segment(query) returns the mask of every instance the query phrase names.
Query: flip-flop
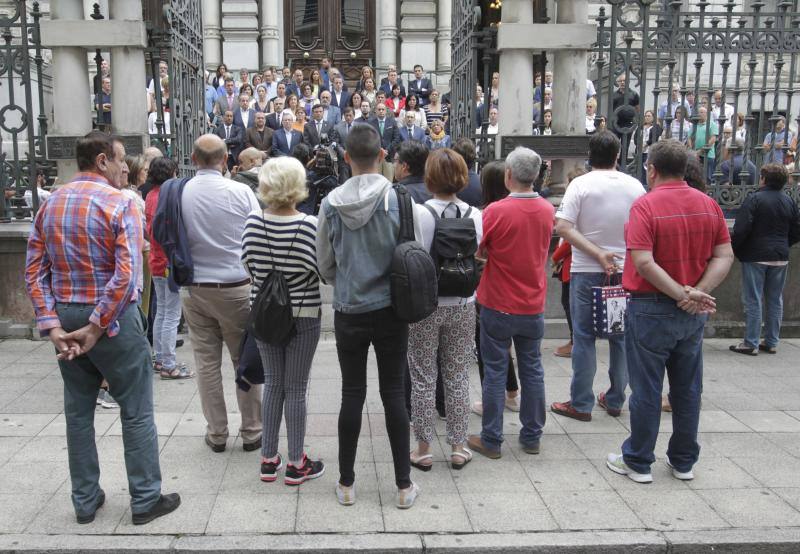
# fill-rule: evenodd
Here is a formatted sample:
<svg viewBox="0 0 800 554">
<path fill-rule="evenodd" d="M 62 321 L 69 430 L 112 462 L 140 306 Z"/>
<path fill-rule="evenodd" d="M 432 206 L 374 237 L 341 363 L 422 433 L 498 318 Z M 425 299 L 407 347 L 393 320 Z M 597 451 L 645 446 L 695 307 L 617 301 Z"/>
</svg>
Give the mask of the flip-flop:
<svg viewBox="0 0 800 554">
<path fill-rule="evenodd" d="M 740 354 L 748 355 L 753 356 L 757 356 L 756 348 L 746 346 L 742 344 L 737 345 L 731 345 L 729 348 L 730 351 Z"/>
<path fill-rule="evenodd" d="M 464 468 L 471 460 L 472 462 L 473 455 L 472 451 L 465 447 L 463 447 L 463 451 L 453 451 L 451 454 L 451 467 L 455 470 L 460 470 Z M 453 457 L 459 457 L 465 460 L 461 463 L 457 463 L 453 461 Z"/>
<path fill-rule="evenodd" d="M 193 378 L 196 375 L 188 369 L 185 365 L 179 365 L 174 368 L 170 369 L 162 368 L 160 372 L 160 376 L 162 380 L 176 380 Z"/>
<path fill-rule="evenodd" d="M 426 454 L 421 456 L 415 457 L 413 455 L 413 450 L 410 454 L 410 465 L 422 471 L 426 472 L 432 470 L 432 454 Z M 427 465 L 420 463 L 424 460 L 431 460 L 431 463 Z"/>
</svg>

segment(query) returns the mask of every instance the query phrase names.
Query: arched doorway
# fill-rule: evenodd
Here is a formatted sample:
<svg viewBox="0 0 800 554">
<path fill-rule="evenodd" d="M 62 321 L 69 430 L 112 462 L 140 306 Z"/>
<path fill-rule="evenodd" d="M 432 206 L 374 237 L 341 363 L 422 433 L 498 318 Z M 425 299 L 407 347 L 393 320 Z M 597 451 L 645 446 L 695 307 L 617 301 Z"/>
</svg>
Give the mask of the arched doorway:
<svg viewBox="0 0 800 554">
<path fill-rule="evenodd" d="M 374 65 L 375 55 L 375 9 L 375 2 L 368 0 L 284 0 L 285 26 L 285 50 L 287 63 L 294 67 L 306 68 L 319 67 L 320 59 L 328 56 L 349 82 L 354 82 L 360 78 L 360 69 L 365 65 Z"/>
</svg>

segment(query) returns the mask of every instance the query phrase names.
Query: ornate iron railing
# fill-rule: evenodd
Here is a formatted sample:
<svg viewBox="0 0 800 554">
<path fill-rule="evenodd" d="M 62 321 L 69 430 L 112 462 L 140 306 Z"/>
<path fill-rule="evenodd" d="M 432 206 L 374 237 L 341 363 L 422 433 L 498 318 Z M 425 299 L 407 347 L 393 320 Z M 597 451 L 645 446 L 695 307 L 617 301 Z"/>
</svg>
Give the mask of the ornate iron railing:
<svg viewBox="0 0 800 554">
<path fill-rule="evenodd" d="M 0 221 L 28 218 L 38 210 L 39 204 L 36 191 L 37 171 L 42 170 L 47 177 L 55 174 L 55 164 L 46 159 L 44 138 L 47 133 L 47 120 L 44 103 L 43 67 L 44 61 L 40 37 L 39 22 L 41 15 L 39 3 L 25 0 L 14 0 L 14 13 L 8 16 L 0 15 L 0 102 L 0 128 L 6 135 L 0 145 Z M 30 206 L 25 199 L 25 191 L 30 191 Z M 6 144 L 10 144 L 10 151 L 6 151 Z"/>
<path fill-rule="evenodd" d="M 172 0 L 167 3 L 155 0 L 148 0 L 144 3 L 144 16 L 147 26 L 149 45 L 147 51 L 147 58 L 150 64 L 151 74 L 155 79 L 153 90 L 156 102 L 154 133 L 150 133 L 151 143 L 176 160 L 181 175 L 191 175 L 194 171 L 191 156 L 194 141 L 209 129 L 205 109 L 205 86 L 202 44 L 203 40 L 201 0 Z M 170 93 L 168 98 L 163 98 L 159 84 L 159 65 L 161 61 L 167 61 Z"/>
<path fill-rule="evenodd" d="M 644 181 L 644 163 L 647 153 L 645 133 L 641 133 L 649 110 L 663 129 L 662 136 L 677 138 L 696 148 L 707 177 L 708 191 L 724 208 L 737 208 L 750 191 L 757 189 L 761 166 L 770 161 L 791 164 L 793 181 L 800 183 L 800 159 L 793 154 L 800 123 L 800 64 L 800 19 L 798 0 L 777 1 L 769 12 L 764 1 L 728 1 L 714 6 L 708 1 L 636 0 L 608 0 L 608 9 L 602 7 L 598 18 L 598 42 L 593 55 L 596 68 L 597 108 L 596 123 L 605 117 L 608 127 L 621 138 L 629 172 Z M 723 168 L 724 158 L 740 158 L 743 169 L 735 180 L 733 160 Z M 617 92 L 615 105 L 615 81 L 623 75 L 628 85 L 623 95 Z M 635 94 L 640 101 L 634 114 L 625 106 L 634 103 Z M 797 185 L 786 190 L 796 199 L 800 198 Z M 688 125 L 681 122 L 682 105 L 686 109 Z"/>
</svg>

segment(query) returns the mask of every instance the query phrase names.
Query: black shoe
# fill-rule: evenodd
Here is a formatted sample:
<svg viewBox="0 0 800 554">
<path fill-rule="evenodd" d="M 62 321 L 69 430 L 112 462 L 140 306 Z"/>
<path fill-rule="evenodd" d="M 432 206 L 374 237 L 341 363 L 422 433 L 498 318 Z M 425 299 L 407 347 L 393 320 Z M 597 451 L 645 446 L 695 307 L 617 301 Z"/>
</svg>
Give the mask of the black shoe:
<svg viewBox="0 0 800 554">
<path fill-rule="evenodd" d="M 226 444 L 219 444 L 213 443 L 208 435 L 206 433 L 205 438 L 205 443 L 210 447 L 213 452 L 218 453 L 223 453 L 226 449 Z"/>
<path fill-rule="evenodd" d="M 324 474 L 324 464 L 320 461 L 313 461 L 304 455 L 304 459 L 301 467 L 296 467 L 290 464 L 287 467 L 285 473 L 285 485 L 300 485 L 306 481 L 320 477 Z"/>
<path fill-rule="evenodd" d="M 277 473 L 283 466 L 283 461 L 280 455 L 278 454 L 276 463 L 267 462 L 262 458 L 260 473 L 260 479 L 264 482 L 274 482 L 277 478 Z"/>
<path fill-rule="evenodd" d="M 262 443 L 262 439 L 258 439 L 257 441 L 249 443 L 243 443 L 243 451 L 248 452 L 256 450 L 261 449 Z"/>
<path fill-rule="evenodd" d="M 77 522 L 79 524 L 86 524 L 90 523 L 94 521 L 97 510 L 104 505 L 105 497 L 104 490 L 100 489 L 97 499 L 94 511 L 91 513 L 83 516 L 79 515 L 76 516 Z"/>
<path fill-rule="evenodd" d="M 184 344 L 184 340 L 182 339 L 178 339 L 177 338 L 175 347 L 176 349 L 182 347 Z"/>
<path fill-rule="evenodd" d="M 157 502 L 151 509 L 146 512 L 132 515 L 132 521 L 134 525 L 140 525 L 148 523 L 160 517 L 168 514 L 180 507 L 181 501 L 179 494 L 175 493 L 165 495 L 162 494 Z"/>
</svg>

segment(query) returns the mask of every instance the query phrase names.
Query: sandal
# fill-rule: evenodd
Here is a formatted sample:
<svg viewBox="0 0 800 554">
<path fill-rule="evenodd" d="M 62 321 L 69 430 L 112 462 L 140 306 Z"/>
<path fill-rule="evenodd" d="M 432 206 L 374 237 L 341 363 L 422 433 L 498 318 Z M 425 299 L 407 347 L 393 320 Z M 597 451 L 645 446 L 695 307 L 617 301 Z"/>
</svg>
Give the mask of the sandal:
<svg viewBox="0 0 800 554">
<path fill-rule="evenodd" d="M 730 351 L 741 354 L 753 356 L 757 356 L 756 348 L 750 347 L 743 343 L 736 345 L 731 345 L 729 348 Z"/>
<path fill-rule="evenodd" d="M 451 465 L 452 469 L 457 470 L 461 470 L 472 460 L 473 456 L 473 452 L 464 446 L 462 451 L 453 451 L 451 454 Z M 456 463 L 454 460 L 455 457 L 459 457 L 463 459 L 463 463 Z"/>
<path fill-rule="evenodd" d="M 410 464 L 417 469 L 426 472 L 431 470 L 433 466 L 432 461 L 432 454 L 427 454 L 415 457 L 414 454 L 415 451 L 411 451 L 410 456 Z M 428 464 L 420 463 L 425 460 L 429 460 L 432 462 Z"/>
<path fill-rule="evenodd" d="M 758 349 L 761 353 L 762 352 L 769 354 L 776 354 L 777 352 L 775 347 L 771 347 L 765 346 L 767 345 L 763 342 L 759 344 Z"/>
<path fill-rule="evenodd" d="M 171 369 L 161 367 L 160 376 L 162 380 L 176 380 L 193 378 L 195 375 L 194 373 L 189 371 L 185 364 L 180 364 L 175 367 Z"/>
<path fill-rule="evenodd" d="M 153 371 L 156 373 L 161 373 L 163 370 L 163 366 L 161 362 L 153 362 Z"/>
</svg>

